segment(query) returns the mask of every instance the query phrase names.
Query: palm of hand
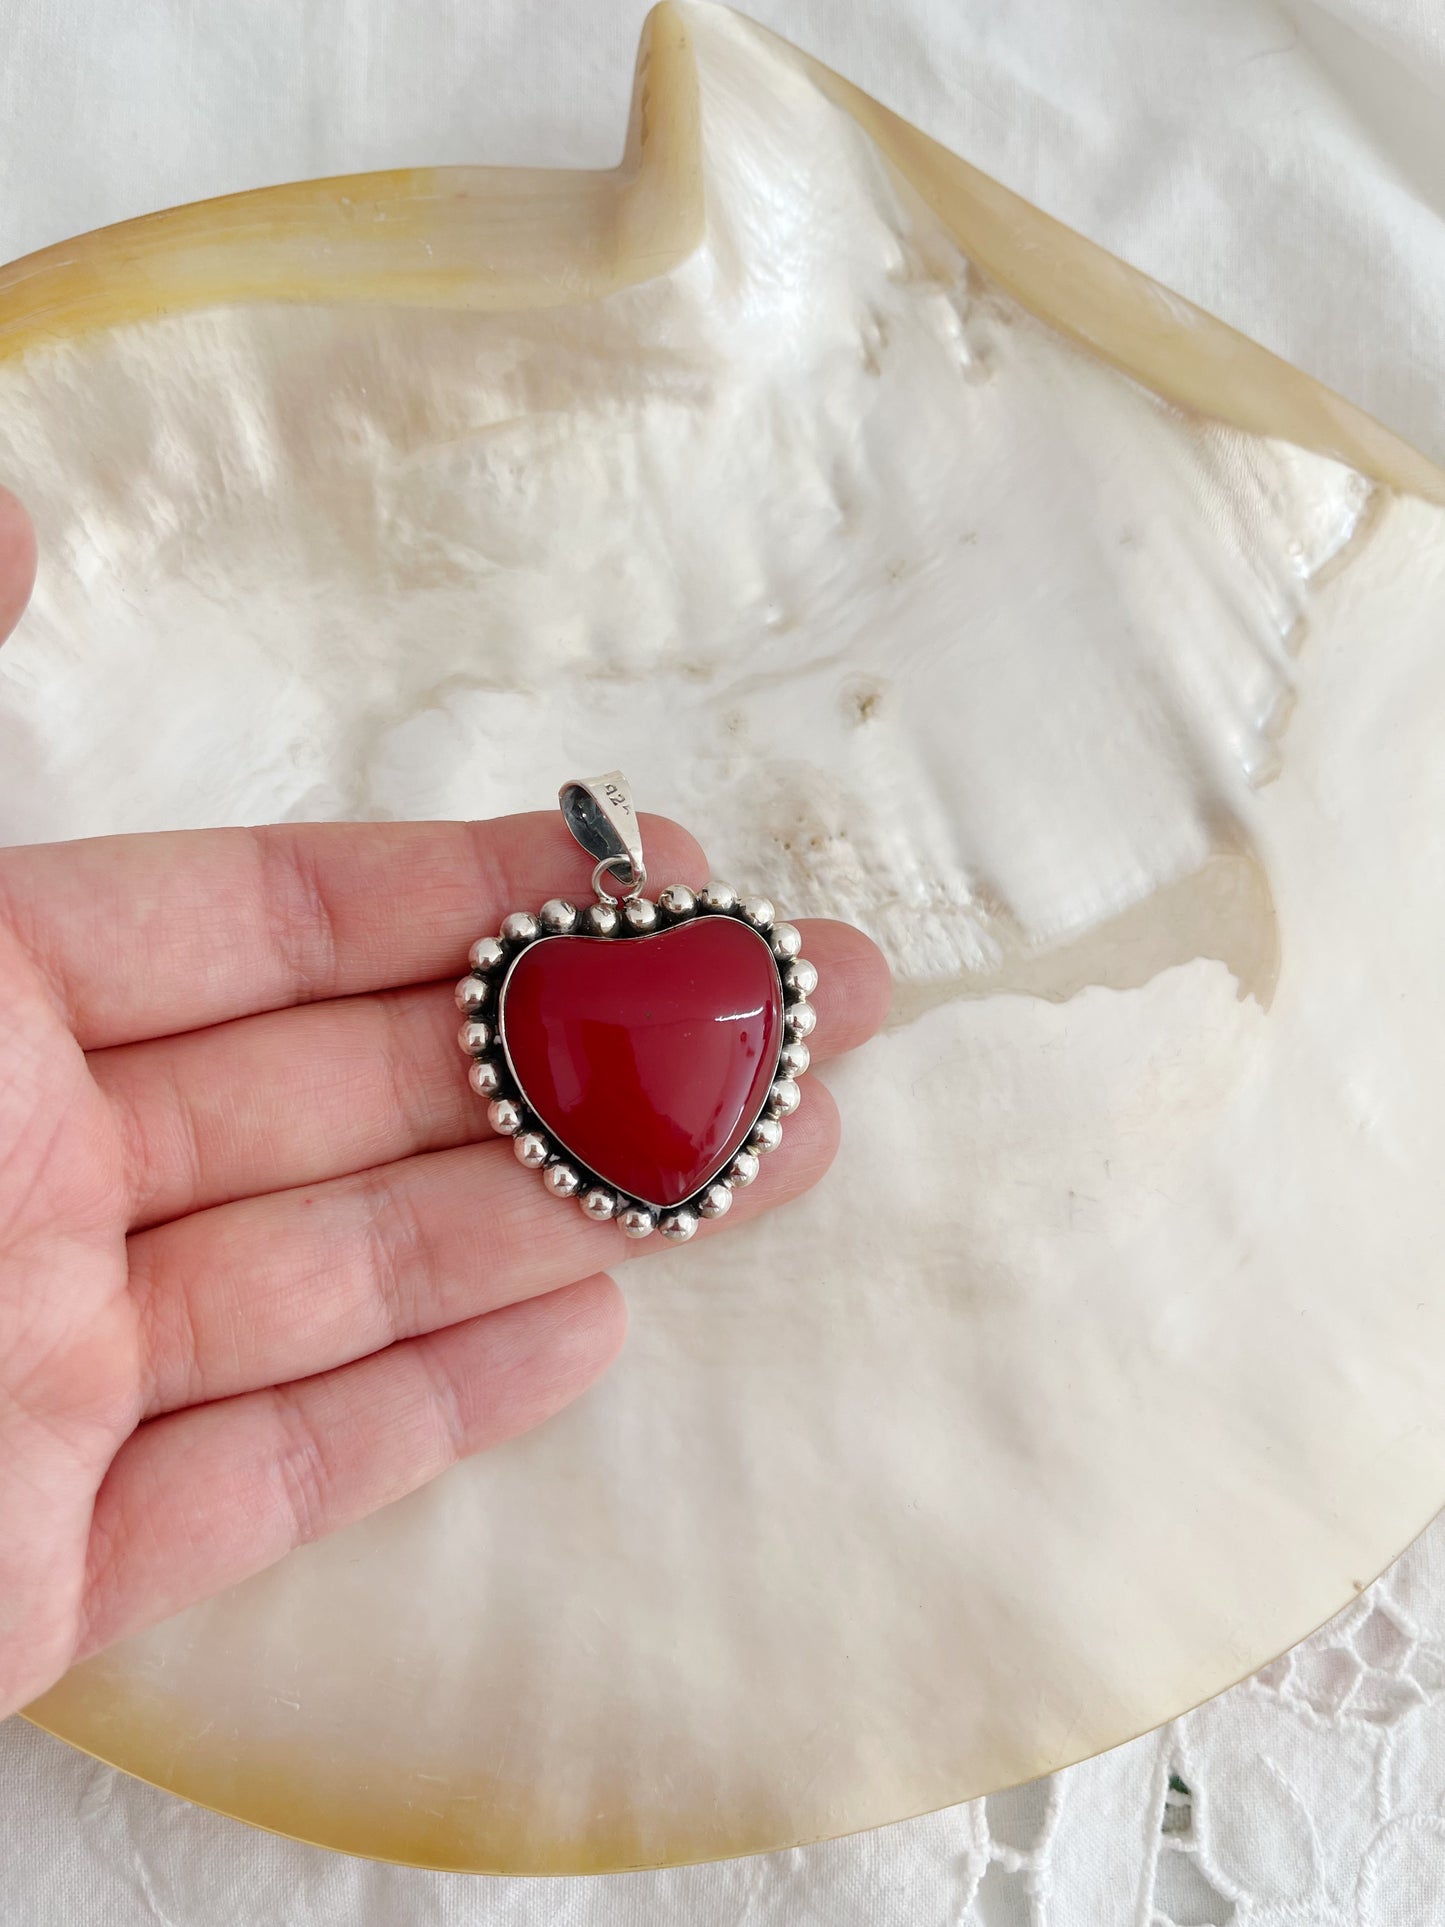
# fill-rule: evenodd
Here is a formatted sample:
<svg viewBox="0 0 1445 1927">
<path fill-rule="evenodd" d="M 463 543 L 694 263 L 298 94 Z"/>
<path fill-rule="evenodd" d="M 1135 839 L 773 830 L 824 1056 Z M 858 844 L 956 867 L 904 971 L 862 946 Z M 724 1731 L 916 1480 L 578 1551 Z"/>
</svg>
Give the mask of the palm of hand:
<svg viewBox="0 0 1445 1927">
<path fill-rule="evenodd" d="M 0 1693 L 0 1715 L 41 1693 L 73 1660 L 229 1584 L 550 1415 L 604 1371 L 623 1339 L 622 1299 L 600 1268 L 620 1256 L 616 1231 L 560 1208 L 494 1138 L 460 1071 L 449 985 L 469 940 L 514 908 L 581 884 L 586 869 L 554 816 L 479 824 L 286 826 L 119 838 L 0 852 Z M 822 969 L 815 1059 L 859 1043 L 880 1023 L 889 989 L 879 953 L 846 925 L 809 923 L 804 947 Z M 765 1179 L 742 1196 L 727 1225 L 795 1195 L 822 1174 L 837 1143 L 836 1112 L 816 1085 Z M 29 590 L 29 533 L 0 490 L 0 640 Z M 651 821 L 645 835 L 659 870 L 701 883 L 702 853 L 675 825 Z"/>
</svg>

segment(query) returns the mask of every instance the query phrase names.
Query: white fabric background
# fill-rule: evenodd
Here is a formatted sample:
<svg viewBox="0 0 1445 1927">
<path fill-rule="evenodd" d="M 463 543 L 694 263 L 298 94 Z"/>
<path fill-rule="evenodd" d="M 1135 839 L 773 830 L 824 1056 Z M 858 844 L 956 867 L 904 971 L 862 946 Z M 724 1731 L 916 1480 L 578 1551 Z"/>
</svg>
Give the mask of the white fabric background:
<svg viewBox="0 0 1445 1927">
<path fill-rule="evenodd" d="M 305 1927 L 343 1920 L 365 1927 L 652 1927 L 679 1921 L 697 1927 L 1173 1927 L 1422 1927 L 1445 1920 L 1445 1527 L 1436 1527 L 1353 1612 L 1282 1664 L 1173 1727 L 1037 1787 L 824 1847 L 714 1868 L 583 1882 L 489 1881 L 378 1867 L 258 1834 L 125 1779 L 12 1720 L 0 1730 L 0 1927 Z M 1426 0 L 752 0 L 752 11 L 1012 187 L 1339 389 L 1439 459 L 1445 456 L 1445 6 Z M 150 208 L 284 179 L 409 163 L 483 161 L 604 166 L 619 151 L 641 0 L 0 0 L 0 260 Z M 1181 1493 L 1210 1469 L 1180 1466 Z"/>
</svg>

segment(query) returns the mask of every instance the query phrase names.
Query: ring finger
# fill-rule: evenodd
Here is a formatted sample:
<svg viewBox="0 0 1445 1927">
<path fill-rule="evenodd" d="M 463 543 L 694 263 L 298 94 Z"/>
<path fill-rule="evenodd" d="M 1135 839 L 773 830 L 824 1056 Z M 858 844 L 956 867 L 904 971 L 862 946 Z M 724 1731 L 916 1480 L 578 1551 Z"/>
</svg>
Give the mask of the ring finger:
<svg viewBox="0 0 1445 1927">
<path fill-rule="evenodd" d="M 315 1374 L 414 1336 L 556 1289 L 661 1242 L 630 1247 L 613 1225 L 593 1223 L 548 1195 L 503 1142 L 494 1141 L 407 1159 L 318 1185 L 222 1205 L 131 1236 L 131 1282 L 141 1326 L 147 1416 Z M 827 1091 L 816 1083 L 755 1184 L 737 1194 L 736 1219 L 797 1196 L 823 1173 L 837 1145 L 837 1114 Z"/>
</svg>

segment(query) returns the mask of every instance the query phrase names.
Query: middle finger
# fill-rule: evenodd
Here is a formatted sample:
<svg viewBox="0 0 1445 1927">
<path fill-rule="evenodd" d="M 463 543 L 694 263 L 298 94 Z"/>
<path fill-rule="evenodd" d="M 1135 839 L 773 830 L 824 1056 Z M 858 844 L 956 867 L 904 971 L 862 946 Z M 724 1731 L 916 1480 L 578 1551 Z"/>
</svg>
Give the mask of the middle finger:
<svg viewBox="0 0 1445 1927">
<path fill-rule="evenodd" d="M 433 984 L 246 1017 L 189 1034 L 92 1052 L 89 1067 L 120 1119 L 128 1155 L 133 1230 L 232 1200 L 325 1180 L 378 1165 L 487 1138 L 486 1105 L 472 1093 L 455 1039 L 460 1022 L 447 986 Z M 820 1021 L 809 1046 L 817 1062 L 858 1045 L 879 1026 L 889 997 L 886 969 L 873 943 L 849 925 L 809 919 L 801 924 L 806 953 L 821 973 L 814 1001 Z"/>
</svg>

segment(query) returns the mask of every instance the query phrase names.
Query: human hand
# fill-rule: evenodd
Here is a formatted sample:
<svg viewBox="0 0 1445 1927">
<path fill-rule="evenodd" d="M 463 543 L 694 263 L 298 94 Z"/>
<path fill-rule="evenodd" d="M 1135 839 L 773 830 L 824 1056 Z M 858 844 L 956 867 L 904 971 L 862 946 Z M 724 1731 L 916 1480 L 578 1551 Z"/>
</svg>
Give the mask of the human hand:
<svg viewBox="0 0 1445 1927">
<path fill-rule="evenodd" d="M 489 1132 L 456 1049 L 452 989 L 470 940 L 513 908 L 583 884 L 588 866 L 554 814 L 471 824 L 295 825 L 111 838 L 0 851 L 0 1715 L 32 1700 L 76 1660 L 248 1575 L 556 1412 L 604 1371 L 623 1341 L 623 1299 L 600 1268 L 620 1258 L 618 1232 L 561 1207 Z M 859 1043 L 879 1025 L 888 999 L 886 968 L 868 940 L 840 923 L 810 923 L 804 948 L 819 965 L 817 1060 Z M 807 1099 L 765 1174 L 712 1236 L 813 1184 L 831 1160 L 839 1126 L 828 1093 L 810 1077 Z M 28 594 L 33 549 L 14 502 L 0 494 L 0 638 Z M 697 846 L 677 827 L 653 819 L 644 829 L 655 874 L 700 885 L 707 873 Z"/>
</svg>

